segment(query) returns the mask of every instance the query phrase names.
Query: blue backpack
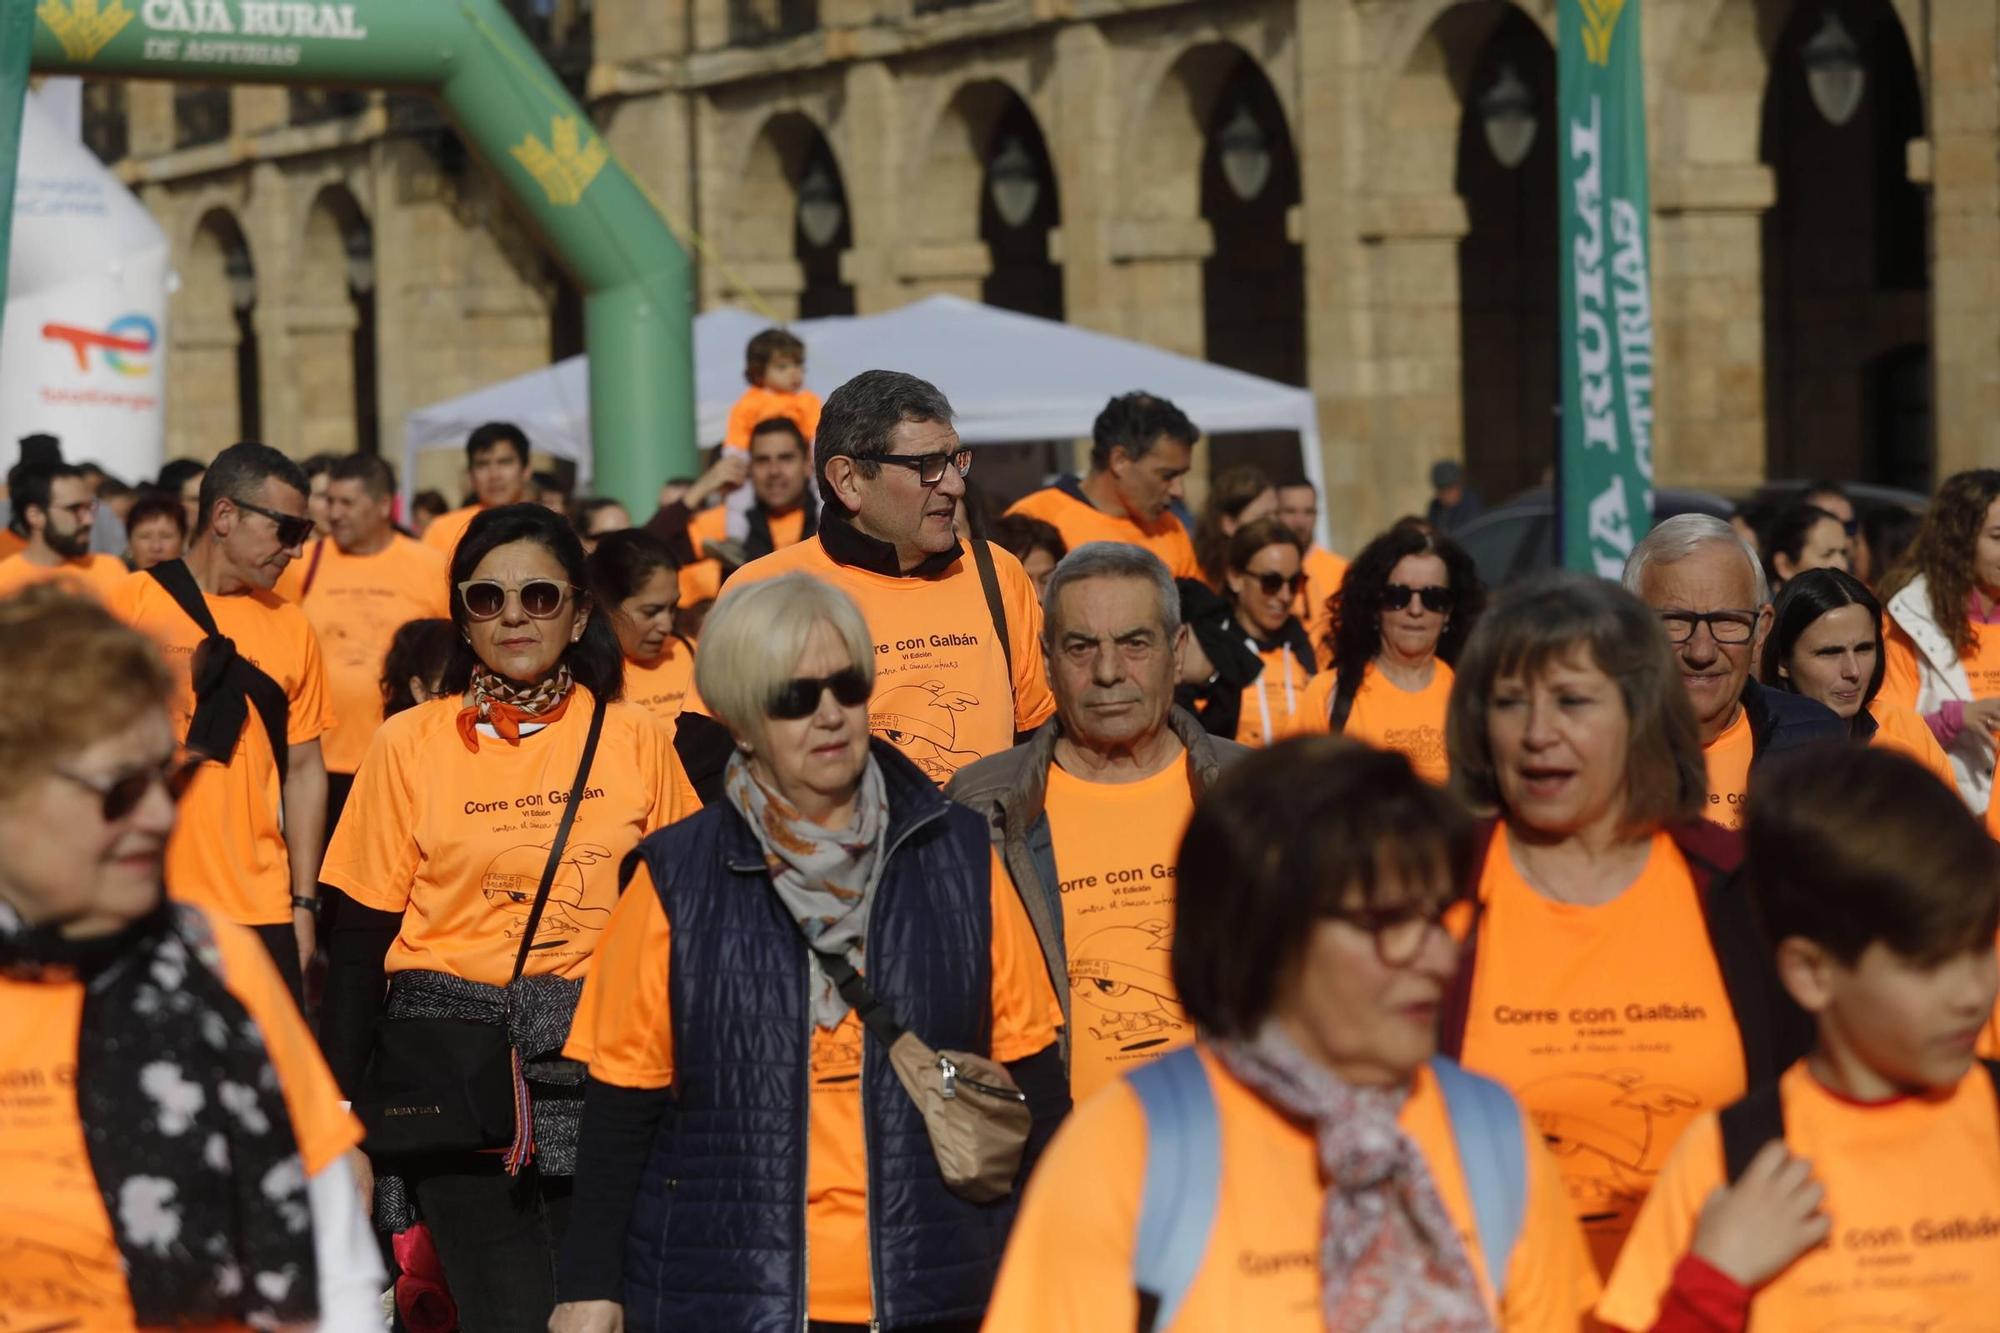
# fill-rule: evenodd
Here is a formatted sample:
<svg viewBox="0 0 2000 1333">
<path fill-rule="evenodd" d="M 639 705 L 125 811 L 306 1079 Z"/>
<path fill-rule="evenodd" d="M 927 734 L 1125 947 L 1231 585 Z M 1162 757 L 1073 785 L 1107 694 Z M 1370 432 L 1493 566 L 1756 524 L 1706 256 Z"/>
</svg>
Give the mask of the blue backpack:
<svg viewBox="0 0 2000 1333">
<path fill-rule="evenodd" d="M 1148 1133 L 1148 1158 L 1134 1264 L 1134 1282 L 1140 1298 L 1139 1333 L 1170 1327 L 1206 1253 L 1219 1200 L 1222 1163 L 1218 1115 L 1212 1086 L 1195 1048 L 1187 1046 L 1126 1076 L 1144 1108 Z M 1430 1064 L 1443 1092 L 1489 1278 L 1497 1297 L 1504 1293 L 1506 1275 L 1525 1212 L 1527 1185 L 1523 1124 L 1517 1103 L 1502 1086 L 1439 1055 Z"/>
</svg>

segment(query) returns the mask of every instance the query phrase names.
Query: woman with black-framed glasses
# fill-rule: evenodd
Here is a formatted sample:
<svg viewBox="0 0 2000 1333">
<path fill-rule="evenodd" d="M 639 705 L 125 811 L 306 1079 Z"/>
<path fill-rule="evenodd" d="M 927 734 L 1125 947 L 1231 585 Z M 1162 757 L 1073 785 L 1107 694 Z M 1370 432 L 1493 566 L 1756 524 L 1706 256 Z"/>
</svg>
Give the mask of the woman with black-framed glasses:
<svg viewBox="0 0 2000 1333">
<path fill-rule="evenodd" d="M 1332 732 L 1403 753 L 1423 778 L 1441 786 L 1449 777 L 1444 731 L 1455 661 L 1484 604 L 1485 592 L 1472 561 L 1459 545 L 1426 523 L 1407 518 L 1368 544 L 1353 560 L 1330 604 L 1333 628 L 1326 643 L 1334 665 L 1310 682 L 1298 732 Z"/>
<path fill-rule="evenodd" d="M 384 1230 L 400 1231 L 417 1215 L 428 1224 L 466 1331 L 542 1329 L 554 1304 L 554 1256 L 567 1216 L 581 1114 L 583 1069 L 559 1054 L 619 892 L 619 864 L 644 835 L 688 813 L 671 738 L 640 708 L 623 700 L 623 658 L 615 631 L 592 597 L 581 542 L 563 518 L 536 504 L 498 507 L 475 516 L 454 551 L 448 577 L 458 642 L 437 697 L 391 717 L 375 735 L 325 859 L 321 879 L 348 897 L 332 933 L 322 1036 L 330 1063 L 369 1124 L 369 1150 L 383 1175 L 375 1211 Z M 443 1021 L 498 1031 L 515 1064 L 495 1108 L 487 1079 L 458 1073 L 440 1050 L 435 1085 L 391 1084 L 390 1073 L 409 1069 L 417 1025 Z M 495 1115 L 513 1131 L 512 1143 L 487 1141 L 438 1109 L 470 1106 L 470 1129 L 483 1130 Z"/>
</svg>

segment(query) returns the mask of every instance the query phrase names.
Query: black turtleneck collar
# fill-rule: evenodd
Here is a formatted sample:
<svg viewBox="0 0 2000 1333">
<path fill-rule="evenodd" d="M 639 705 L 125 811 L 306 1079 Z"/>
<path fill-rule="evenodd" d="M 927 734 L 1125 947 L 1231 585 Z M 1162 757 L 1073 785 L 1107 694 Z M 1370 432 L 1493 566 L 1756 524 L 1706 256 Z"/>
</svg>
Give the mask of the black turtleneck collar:
<svg viewBox="0 0 2000 1333">
<path fill-rule="evenodd" d="M 852 512 L 836 501 L 824 505 L 819 516 L 818 537 L 827 553 L 836 563 L 886 576 L 916 579 L 932 579 L 942 576 L 965 554 L 962 544 L 956 541 L 946 550 L 927 557 L 911 570 L 903 571 L 894 545 L 863 533 L 853 522 Z"/>
</svg>

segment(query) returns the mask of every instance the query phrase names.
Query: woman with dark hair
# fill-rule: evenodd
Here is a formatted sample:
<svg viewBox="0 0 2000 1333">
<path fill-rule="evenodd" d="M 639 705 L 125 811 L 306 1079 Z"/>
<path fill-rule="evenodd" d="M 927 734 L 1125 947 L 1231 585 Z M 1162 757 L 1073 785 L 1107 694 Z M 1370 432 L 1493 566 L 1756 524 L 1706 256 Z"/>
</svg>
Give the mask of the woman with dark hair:
<svg viewBox="0 0 2000 1333">
<path fill-rule="evenodd" d="M 1228 469 L 1215 477 L 1196 523 L 1193 545 L 1205 579 L 1214 590 L 1227 594 L 1227 563 L 1231 541 L 1242 527 L 1277 514 L 1277 493 L 1269 477 L 1258 468 L 1246 466 Z"/>
<path fill-rule="evenodd" d="M 1976 814 L 1986 810 L 1994 776 L 1996 730 L 2000 730 L 2000 470 L 1982 469 L 1954 474 L 1939 487 L 1906 558 L 1878 588 L 1889 620 L 1883 697 L 1913 709 L 1925 720 L 1952 763 L 1958 789 Z"/>
<path fill-rule="evenodd" d="M 1294 610 L 1305 578 L 1302 570 L 1303 542 L 1279 519 L 1266 517 L 1240 527 L 1229 541 L 1225 576 L 1226 606 L 1218 623 L 1212 611 L 1204 613 L 1205 628 L 1218 628 L 1243 668 L 1231 671 L 1227 688 L 1213 693 L 1201 717 L 1206 730 L 1254 747 L 1270 745 L 1294 731 L 1314 664 L 1311 645 Z"/>
<path fill-rule="evenodd" d="M 1060 531 L 1052 524 L 1026 514 L 1008 513 L 993 522 L 990 539 L 1017 557 L 1033 583 L 1038 597 L 1045 596 L 1050 577 L 1069 549 Z"/>
<path fill-rule="evenodd" d="M 1808 570 L 1826 568 L 1848 571 L 1851 554 L 1851 540 L 1840 517 L 1817 506 L 1800 502 L 1781 510 L 1764 531 L 1761 547 L 1763 561 L 1770 586 L 1775 593 L 1789 580 Z"/>
<path fill-rule="evenodd" d="M 143 571 L 163 562 L 181 558 L 185 547 L 188 529 L 184 508 L 177 496 L 147 489 L 140 494 L 127 513 L 126 522 L 128 547 L 127 562 L 136 571 Z"/>
<path fill-rule="evenodd" d="M 397 629 L 386 652 L 379 684 L 384 703 L 384 719 L 436 698 L 443 690 L 442 683 L 458 637 L 456 626 L 450 619 L 426 618 L 407 622 Z"/>
<path fill-rule="evenodd" d="M 1810 1043 L 1810 1027 L 1781 987 L 1743 895 L 1729 877 L 1741 858 L 1739 836 L 1705 820 L 1708 780 L 1692 705 L 1660 620 L 1639 599 L 1607 581 L 1556 573 L 1510 587 L 1482 617 L 1460 658 L 1446 727 L 1454 786 L 1473 808 L 1498 813 L 1482 834 L 1471 909 L 1453 925 L 1465 938 L 1459 970 L 1441 1015 L 1443 1050 L 1514 1088 L 1552 1143 L 1600 1274 L 1608 1272 L 1646 1194 L 1682 1131 L 1701 1110 L 1726 1106 L 1791 1063 Z"/>
<path fill-rule="evenodd" d="M 1404 753 L 1421 776 L 1442 786 L 1449 777 L 1444 731 L 1454 663 L 1484 605 L 1485 591 L 1472 560 L 1459 545 L 1426 523 L 1405 519 L 1374 540 L 1357 555 L 1330 603 L 1333 627 L 1326 643 L 1334 665 L 1310 682 L 1299 716 L 1301 733 L 1333 732 Z"/>
<path fill-rule="evenodd" d="M 615 631 L 592 597 L 580 541 L 564 518 L 536 504 L 512 504 L 477 514 L 456 546 L 449 571 L 455 640 L 439 696 L 389 718 L 373 738 L 320 876 L 349 897 L 331 939 L 322 1039 L 335 1074 L 363 1111 L 378 1169 L 395 1174 L 377 1193 L 377 1221 L 392 1232 L 408 1226 L 413 1206 L 429 1227 L 466 1331 L 542 1329 L 554 1305 L 553 1258 L 566 1218 L 581 1112 L 582 1068 L 560 1058 L 582 985 L 619 892 L 619 864 L 646 833 L 683 816 L 682 775 L 667 735 L 642 709 L 623 701 L 623 661 Z M 513 1143 L 504 1156 L 455 1134 L 437 1147 L 390 1156 L 384 1145 L 423 1126 L 376 1116 L 383 1098 L 368 1071 L 407 1066 L 410 1025 L 444 1020 L 499 1029 L 514 1055 Z M 418 1103 L 486 1108 L 487 1082 L 426 1088 Z"/>
<path fill-rule="evenodd" d="M 1764 684 L 1817 700 L 1845 721 L 1856 741 L 1904 751 L 1950 785 L 1955 785 L 1950 762 L 1925 724 L 1912 710 L 1879 696 L 1885 672 L 1881 604 L 1862 582 L 1844 571 L 1828 568 L 1807 571 L 1788 582 L 1776 600 L 1772 627 L 1764 647 L 1759 673 Z"/>
<path fill-rule="evenodd" d="M 1084 1333 L 1133 1328 L 1202 1333 L 1251 1328 L 1278 1333 L 1580 1329 L 1597 1290 L 1558 1170 L 1538 1127 L 1504 1089 L 1436 1055 L 1436 1018 L 1453 972 L 1456 948 L 1441 921 L 1465 891 L 1478 844 L 1461 806 L 1414 774 L 1404 757 L 1331 738 L 1290 740 L 1228 769 L 1196 809 L 1179 854 L 1171 975 L 1201 1040 L 1118 1079 L 1074 1111 L 1045 1154 L 1021 1207 L 985 1327 L 988 1333 Z M 1481 1204 L 1480 1180 L 1497 1181 L 1518 1227 L 1509 1241 Z M 1193 1241 L 1180 1263 L 1159 1264 L 1184 1234 Z"/>
</svg>

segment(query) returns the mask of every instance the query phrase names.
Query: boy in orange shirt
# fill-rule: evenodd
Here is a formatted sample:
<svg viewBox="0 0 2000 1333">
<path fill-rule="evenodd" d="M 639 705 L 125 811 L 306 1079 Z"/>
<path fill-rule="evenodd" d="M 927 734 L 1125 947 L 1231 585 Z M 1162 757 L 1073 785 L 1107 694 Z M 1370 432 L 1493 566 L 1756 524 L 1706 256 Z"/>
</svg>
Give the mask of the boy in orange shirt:
<svg viewBox="0 0 2000 1333">
<path fill-rule="evenodd" d="M 1638 1217 L 1596 1312 L 1607 1325 L 1628 1330 L 1984 1327 L 2000 1299 L 2000 1073 L 1973 1058 L 2000 985 L 1992 939 L 2000 916 L 2000 851 L 1956 797 L 1905 755 L 1873 747 L 1822 748 L 1759 776 L 1747 829 L 1746 878 L 1789 992 L 1818 1022 L 1818 1045 L 1805 1059 L 1728 1109 L 1696 1119 L 1680 1141 Z"/>
<path fill-rule="evenodd" d="M 808 444 L 816 437 L 821 409 L 820 397 L 803 387 L 805 372 L 805 348 L 802 341 L 782 328 L 774 327 L 759 332 L 747 343 L 745 377 L 751 387 L 735 403 L 726 422 L 724 448 L 747 452 L 752 434 L 760 423 L 779 417 L 794 421 Z"/>
</svg>

